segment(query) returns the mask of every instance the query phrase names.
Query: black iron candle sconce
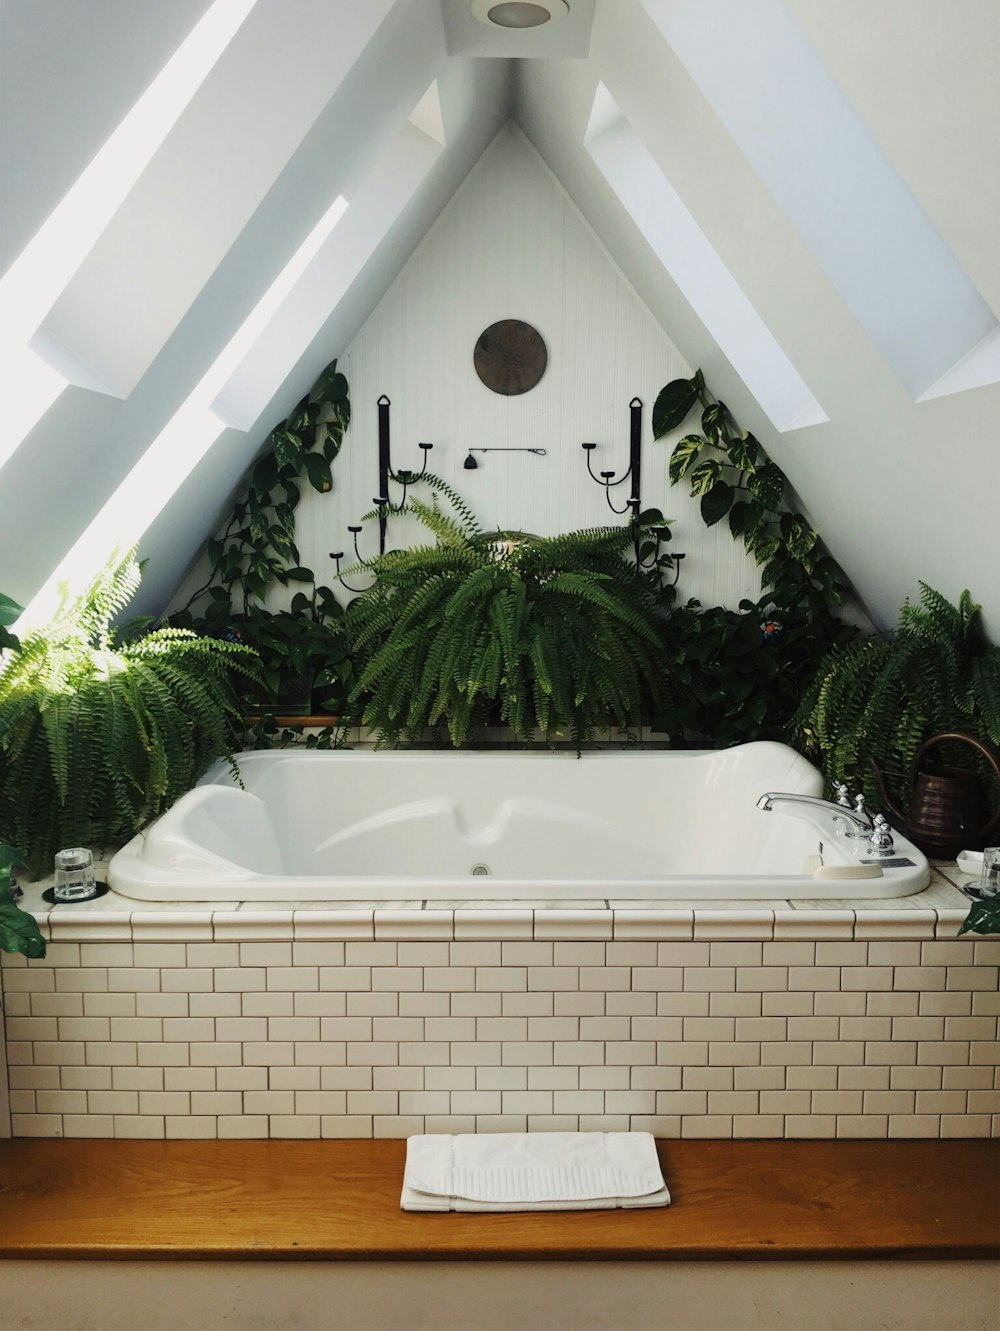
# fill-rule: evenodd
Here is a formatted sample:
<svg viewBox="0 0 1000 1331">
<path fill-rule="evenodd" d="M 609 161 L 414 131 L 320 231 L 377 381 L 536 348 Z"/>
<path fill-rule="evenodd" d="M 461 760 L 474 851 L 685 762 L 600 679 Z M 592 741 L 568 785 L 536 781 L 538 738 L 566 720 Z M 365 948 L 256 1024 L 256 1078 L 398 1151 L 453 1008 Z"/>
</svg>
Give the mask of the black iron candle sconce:
<svg viewBox="0 0 1000 1331">
<path fill-rule="evenodd" d="M 598 476 L 592 468 L 591 455 L 598 445 L 593 442 L 584 442 L 581 446 L 585 452 L 588 471 L 593 480 L 604 488 L 606 499 L 611 510 L 618 515 L 631 512 L 632 523 L 637 524 L 641 513 L 641 419 L 643 402 L 635 396 L 629 404 L 630 422 L 630 444 L 629 465 L 622 475 L 616 477 L 615 470 L 602 470 Z M 649 570 L 659 563 L 661 544 L 670 539 L 670 531 L 666 525 L 655 525 L 648 529 L 654 541 L 653 549 L 643 557 L 641 535 L 637 525 L 635 530 L 634 552 L 638 567 Z M 632 482 L 630 495 L 622 508 L 616 507 L 611 497 L 610 490 L 622 484 L 630 478 Z M 685 558 L 684 554 L 671 555 L 671 566 L 675 568 L 674 586 L 679 578 L 679 563 Z"/>
<path fill-rule="evenodd" d="M 469 470 L 478 468 L 480 463 L 471 455 L 475 453 L 502 452 L 520 452 L 533 454 L 539 456 L 545 456 L 548 451 L 544 448 L 512 447 L 477 447 L 468 449 L 468 455 L 463 464 L 464 468 Z"/>
<path fill-rule="evenodd" d="M 373 500 L 377 512 L 379 531 L 379 556 L 385 554 L 388 519 L 390 513 L 399 511 L 405 503 L 407 488 L 424 476 L 427 470 L 428 454 L 433 447 L 433 443 L 423 442 L 417 444 L 423 455 L 422 465 L 419 472 L 409 469 L 393 470 L 391 462 L 390 435 L 390 414 L 391 400 L 384 394 L 377 399 L 378 417 L 378 493 Z M 358 537 L 364 528 L 359 524 L 349 526 L 348 531 L 352 534 L 356 559 L 362 566 L 369 566 L 359 550 Z M 344 556 L 342 552 L 330 552 L 330 557 L 335 560 L 336 570 L 335 576 L 346 589 L 355 593 L 364 590 L 350 587 L 340 575 L 340 562 Z M 389 480 L 402 486 L 402 496 L 398 504 L 393 504 L 389 494 Z"/>
<path fill-rule="evenodd" d="M 599 476 L 594 473 L 591 463 L 591 454 L 598 444 L 585 441 L 581 446 L 585 452 L 588 471 L 594 481 L 603 487 L 608 504 L 613 512 L 620 515 L 632 510 L 633 516 L 637 518 L 641 510 L 641 424 L 642 400 L 635 396 L 629 404 L 630 416 L 630 455 L 628 469 L 620 476 L 616 477 L 614 470 L 602 471 Z M 616 507 L 611 498 L 610 490 L 622 484 L 631 477 L 632 481 L 630 497 L 622 508 Z"/>
</svg>

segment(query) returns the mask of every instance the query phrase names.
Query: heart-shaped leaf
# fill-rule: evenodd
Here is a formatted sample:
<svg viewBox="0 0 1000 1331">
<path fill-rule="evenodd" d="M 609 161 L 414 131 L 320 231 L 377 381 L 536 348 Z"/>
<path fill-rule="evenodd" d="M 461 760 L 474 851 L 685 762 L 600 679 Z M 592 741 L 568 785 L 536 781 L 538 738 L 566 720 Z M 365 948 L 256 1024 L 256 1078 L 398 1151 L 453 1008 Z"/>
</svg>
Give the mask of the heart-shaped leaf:
<svg viewBox="0 0 1000 1331">
<path fill-rule="evenodd" d="M 681 424 L 698 400 L 698 390 L 693 380 L 677 379 L 670 382 L 661 389 L 654 404 L 652 415 L 652 425 L 654 438 L 659 439 Z"/>
</svg>

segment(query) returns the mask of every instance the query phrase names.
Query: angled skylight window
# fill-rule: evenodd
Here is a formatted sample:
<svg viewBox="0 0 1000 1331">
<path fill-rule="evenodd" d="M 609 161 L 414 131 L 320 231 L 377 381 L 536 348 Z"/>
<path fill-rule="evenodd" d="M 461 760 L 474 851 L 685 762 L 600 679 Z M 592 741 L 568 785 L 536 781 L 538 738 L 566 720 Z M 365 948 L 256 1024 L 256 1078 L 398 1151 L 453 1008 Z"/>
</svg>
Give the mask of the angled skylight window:
<svg viewBox="0 0 1000 1331">
<path fill-rule="evenodd" d="M 586 148 L 667 271 L 776 428 L 783 432 L 819 423 L 829 419 L 789 359 L 602 83 L 596 94 L 586 138 Z"/>
<path fill-rule="evenodd" d="M 999 326 L 994 315 L 841 90 L 782 0 L 642 0 L 646 10 L 891 368 L 915 398 L 955 391 L 1000 377 L 1000 349 L 983 345 Z M 950 375 L 969 356 L 963 374 Z"/>
<path fill-rule="evenodd" d="M 200 20 L 0 280 L 0 358 L 22 360 L 27 344 L 89 253 L 142 172 L 254 6 L 257 0 L 216 0 Z M 67 380 L 57 375 L 31 374 L 11 379 L 12 409 L 8 398 L 7 420 L 0 441 L 0 467 L 55 398 Z M 35 349 L 46 359 L 46 348 Z"/>
<path fill-rule="evenodd" d="M 349 212 L 334 234 L 318 250 L 314 259 L 238 365 L 211 406 L 226 424 L 246 431 L 251 428 L 405 208 L 443 150 L 444 132 L 436 82 L 430 88 L 375 165 L 351 194 Z"/>
<path fill-rule="evenodd" d="M 343 197 L 338 197 L 273 282 L 204 376 L 70 550 L 21 616 L 21 625 L 41 625 L 51 617 L 65 593 L 73 594 L 85 585 L 117 549 L 123 551 L 133 546 L 227 425 L 212 409 L 212 400 L 261 334 L 324 244 L 349 205 Z"/>
<path fill-rule="evenodd" d="M 276 200 L 268 194 L 302 148 L 304 163 L 337 122 L 339 135 L 358 136 L 358 125 L 347 121 L 346 111 L 356 94 L 338 95 L 347 76 L 377 32 L 391 6 L 391 0 L 310 0 L 294 5 L 270 0 L 257 6 L 197 97 L 191 102 L 47 316 L 41 331 L 72 354 L 81 374 L 105 384 L 110 393 L 125 398 L 132 392 L 253 218 L 260 223 Z M 336 149 L 330 164 L 313 155 L 314 171 L 340 170 Z M 342 192 L 344 182 L 334 175 L 328 188 Z"/>
</svg>

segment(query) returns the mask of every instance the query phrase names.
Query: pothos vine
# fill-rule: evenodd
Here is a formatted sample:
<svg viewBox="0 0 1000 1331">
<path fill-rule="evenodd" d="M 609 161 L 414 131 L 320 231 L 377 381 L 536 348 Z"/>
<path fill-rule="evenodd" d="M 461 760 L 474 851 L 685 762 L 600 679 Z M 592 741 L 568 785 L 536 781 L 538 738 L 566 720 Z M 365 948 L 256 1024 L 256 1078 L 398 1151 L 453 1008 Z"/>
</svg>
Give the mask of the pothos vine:
<svg viewBox="0 0 1000 1331">
<path fill-rule="evenodd" d="M 750 432 L 743 431 L 725 404 L 711 394 L 699 369 L 692 378 L 672 380 L 660 391 L 653 408 L 653 436 L 659 440 L 678 428 L 700 406 L 701 433 L 686 434 L 673 446 L 668 475 L 673 486 L 688 478 L 705 524 L 712 527 L 726 518 L 733 538 L 741 541 L 761 570 L 762 595 L 757 601 L 741 600 L 738 611 L 702 607 L 694 600 L 674 611 L 670 625 L 673 646 L 690 702 L 684 728 L 721 746 L 756 738 L 783 738 L 803 690 L 827 651 L 857 635 L 836 613 L 846 588 L 842 573 L 804 516 L 789 505 L 785 475 Z"/>
</svg>

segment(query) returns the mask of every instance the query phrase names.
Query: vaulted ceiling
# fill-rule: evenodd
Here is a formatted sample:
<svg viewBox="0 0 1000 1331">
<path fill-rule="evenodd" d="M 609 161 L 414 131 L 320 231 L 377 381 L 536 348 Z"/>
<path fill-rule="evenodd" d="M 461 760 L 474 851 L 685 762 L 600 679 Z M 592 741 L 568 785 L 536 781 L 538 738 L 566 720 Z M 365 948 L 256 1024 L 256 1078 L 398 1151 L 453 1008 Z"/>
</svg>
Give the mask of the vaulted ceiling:
<svg viewBox="0 0 1000 1331">
<path fill-rule="evenodd" d="M 993 570 L 1000 460 L 1000 275 L 995 222 L 1000 213 L 1000 9 L 994 0 L 837 0 L 569 0 L 569 12 L 539 27 L 509 30 L 477 19 L 472 0 L 0 0 L 0 362 L 5 384 L 0 434 L 0 588 L 25 603 L 60 576 L 136 539 L 149 559 L 145 608 L 165 607 L 265 438 L 331 358 L 345 352 L 449 201 L 509 119 L 514 120 L 661 327 L 780 464 L 877 623 L 890 624 L 921 578 L 953 597 L 969 586 L 1000 636 L 1000 581 Z"/>
</svg>

